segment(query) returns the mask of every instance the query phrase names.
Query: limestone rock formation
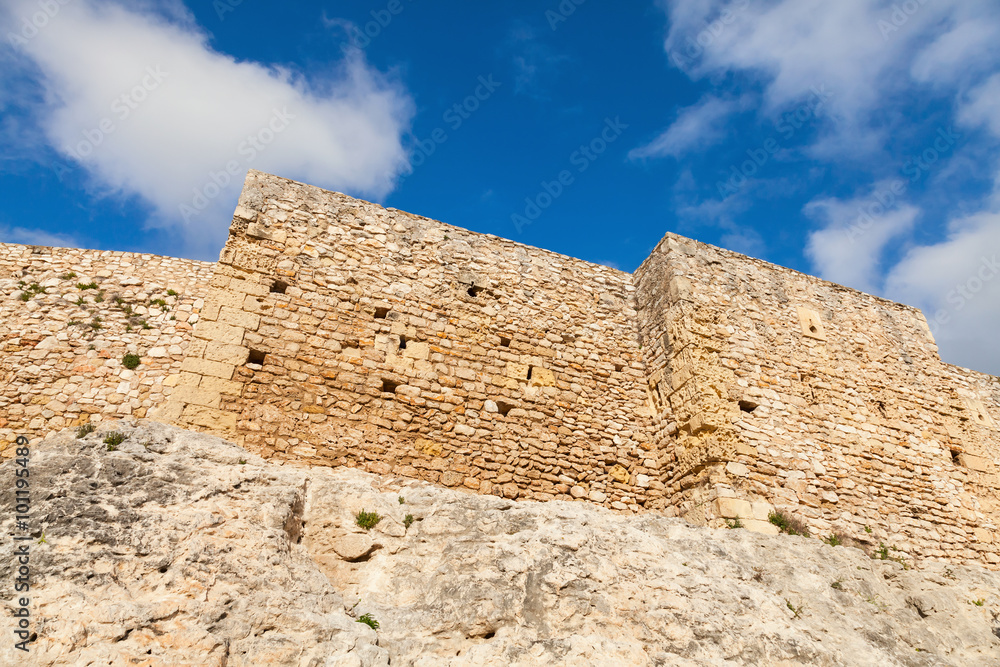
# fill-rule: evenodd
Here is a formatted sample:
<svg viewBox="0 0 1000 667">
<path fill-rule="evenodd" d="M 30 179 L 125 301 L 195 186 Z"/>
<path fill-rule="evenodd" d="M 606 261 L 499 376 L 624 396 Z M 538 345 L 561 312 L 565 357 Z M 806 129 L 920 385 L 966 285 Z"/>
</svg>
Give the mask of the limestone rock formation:
<svg viewBox="0 0 1000 667">
<path fill-rule="evenodd" d="M 978 568 L 928 563 L 919 571 L 814 539 L 695 527 L 653 514 L 626 516 L 582 502 L 517 502 L 345 469 L 308 468 L 272 464 L 220 439 L 151 422 L 126 421 L 106 424 L 83 438 L 68 430 L 31 449 L 33 620 L 37 639 L 28 658 L 14 649 L 9 626 L 0 649 L 2 665 L 471 665 L 1000 665 L 1000 574 Z M 8 538 L 0 564 L 0 585 L 6 605 L 14 596 L 12 542 Z M 3 492 L 4 535 L 15 535 L 13 493 Z M 0 466 L 0 488 L 13 489 L 15 463 Z M 362 511 L 380 516 L 367 531 L 355 520 Z M 127 438 L 114 448 L 103 442 L 113 429 Z M 378 622 L 377 631 L 357 621 L 363 616 Z"/>
</svg>

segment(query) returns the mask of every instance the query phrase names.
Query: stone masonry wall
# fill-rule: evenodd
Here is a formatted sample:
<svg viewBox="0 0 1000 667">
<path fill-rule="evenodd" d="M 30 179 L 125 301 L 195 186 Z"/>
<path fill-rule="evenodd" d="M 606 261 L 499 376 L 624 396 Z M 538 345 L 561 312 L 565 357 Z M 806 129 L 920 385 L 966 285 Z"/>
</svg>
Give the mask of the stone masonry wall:
<svg viewBox="0 0 1000 667">
<path fill-rule="evenodd" d="M 658 456 L 648 437 L 643 364 L 635 327 L 634 290 L 627 273 L 469 231 L 261 173 L 250 172 L 175 394 L 159 417 L 232 437 L 265 456 L 314 464 L 355 466 L 516 498 L 581 498 L 622 510 L 664 506 Z"/>
<path fill-rule="evenodd" d="M 12 441 L 21 434 L 36 439 L 70 426 L 128 415 L 142 417 L 170 391 L 168 377 L 176 377 L 201 306 L 201 298 L 213 274 L 214 264 L 143 254 L 0 244 L 0 456 L 13 454 Z M 122 360 L 127 351 L 141 356 L 141 364 L 133 371 L 124 367 Z"/>
<path fill-rule="evenodd" d="M 886 544 L 893 556 L 947 559 L 956 562 L 978 562 L 995 568 L 1000 561 L 1000 476 L 1000 379 L 940 363 L 932 335 L 919 311 L 770 264 L 669 234 L 636 273 L 640 332 L 649 373 L 649 390 L 659 409 L 654 419 L 654 440 L 663 444 L 676 437 L 661 469 L 671 508 L 695 521 L 739 520 L 757 529 L 766 529 L 767 515 L 774 507 L 805 520 L 816 535 L 842 532 L 873 545 Z"/>
</svg>

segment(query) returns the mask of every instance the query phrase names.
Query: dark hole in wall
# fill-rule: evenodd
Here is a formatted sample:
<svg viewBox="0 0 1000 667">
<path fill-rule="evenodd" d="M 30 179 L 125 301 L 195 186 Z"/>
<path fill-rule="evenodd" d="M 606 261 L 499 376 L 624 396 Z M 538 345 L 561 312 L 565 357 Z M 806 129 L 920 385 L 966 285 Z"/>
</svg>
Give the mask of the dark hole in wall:
<svg viewBox="0 0 1000 667">
<path fill-rule="evenodd" d="M 385 319 L 390 311 L 390 309 L 388 308 L 376 307 L 374 315 L 376 319 Z"/>
<path fill-rule="evenodd" d="M 288 287 L 288 283 L 281 281 L 277 281 L 272 282 L 270 289 L 271 293 L 281 294 L 285 294 Z"/>
<path fill-rule="evenodd" d="M 533 367 L 531 367 L 529 366 L 527 374 L 527 380 L 531 380 L 532 379 Z"/>
<path fill-rule="evenodd" d="M 817 333 L 818 330 L 816 326 L 814 325 L 810 325 L 809 330 L 812 333 Z"/>
<path fill-rule="evenodd" d="M 400 383 L 394 381 L 389 379 L 382 379 L 382 393 L 395 393 L 396 389 L 400 386 Z"/>
<path fill-rule="evenodd" d="M 406 349 L 407 345 L 407 341 L 405 337 L 406 336 L 400 336 L 399 349 L 402 350 Z"/>
<path fill-rule="evenodd" d="M 624 364 L 614 364 L 615 371 L 617 372 L 621 372 L 624 368 Z"/>
<path fill-rule="evenodd" d="M 479 297 L 480 294 L 485 291 L 485 288 L 475 285 L 471 285 L 467 291 L 468 295 L 475 298 Z"/>
<path fill-rule="evenodd" d="M 510 411 L 516 407 L 515 405 L 502 401 L 497 401 L 498 412 L 503 416 L 507 416 Z"/>
<path fill-rule="evenodd" d="M 960 456 L 961 452 L 957 450 L 951 450 L 951 457 L 953 465 L 959 466 L 963 465 L 961 463 Z"/>
<path fill-rule="evenodd" d="M 739 403 L 739 407 L 742 412 L 749 413 L 753 413 L 759 405 L 751 401 L 741 400 Z"/>
<path fill-rule="evenodd" d="M 247 364 L 254 364 L 263 366 L 266 358 L 266 353 L 261 351 L 255 350 L 250 350 L 248 357 Z"/>
<path fill-rule="evenodd" d="M 503 347 L 510 347 L 512 340 L 511 338 L 501 336 L 500 339 L 500 345 Z"/>
</svg>

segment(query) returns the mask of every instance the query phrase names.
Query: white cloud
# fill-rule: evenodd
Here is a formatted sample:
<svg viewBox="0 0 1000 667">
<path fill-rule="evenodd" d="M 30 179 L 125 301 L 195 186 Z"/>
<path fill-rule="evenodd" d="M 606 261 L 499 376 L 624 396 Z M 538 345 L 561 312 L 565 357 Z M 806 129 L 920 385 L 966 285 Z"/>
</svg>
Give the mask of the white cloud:
<svg viewBox="0 0 1000 667">
<path fill-rule="evenodd" d="M 961 123 L 971 126 L 986 125 L 994 135 L 1000 137 L 1000 74 L 996 74 L 970 93 L 968 100 L 961 106 L 958 116 Z"/>
<path fill-rule="evenodd" d="M 936 336 L 942 359 L 954 364 L 1000 375 L 1000 348 L 997 344 L 997 333 L 1000 329 L 1000 213 L 983 213 L 955 220 L 950 224 L 948 238 L 938 243 L 913 248 L 890 272 L 886 281 L 885 296 L 922 308 Z"/>
<path fill-rule="evenodd" d="M 59 247 L 80 247 L 79 243 L 72 237 L 64 234 L 55 234 L 35 229 L 29 229 L 0 225 L 0 242 L 14 244 Z"/>
<path fill-rule="evenodd" d="M 805 207 L 805 215 L 824 223 L 824 227 L 811 233 L 805 251 L 822 278 L 874 294 L 880 293 L 883 254 L 891 241 L 912 230 L 920 211 L 916 207 L 905 205 L 887 209 L 879 200 L 889 201 L 890 196 L 895 200 L 890 183 L 879 183 L 869 196 L 845 200 L 827 198 L 814 200 Z"/>
<path fill-rule="evenodd" d="M 375 198 L 387 194 L 407 157 L 400 136 L 407 131 L 414 110 L 407 93 L 356 55 L 309 79 L 286 69 L 238 60 L 210 49 L 207 35 L 185 18 L 182 6 L 175 2 L 125 5 L 105 0 L 78 0 L 64 5 L 44 27 L 17 47 L 23 72 L 32 72 L 44 90 L 44 103 L 21 100 L 36 115 L 44 139 L 66 159 L 79 162 L 92 177 L 98 190 L 142 197 L 156 212 L 152 223 L 176 229 L 192 252 L 216 249 L 224 236 L 246 170 L 253 168 Z M 22 18 L 39 11 L 35 1 L 10 0 L 0 12 L 0 34 L 20 33 Z M 205 204 L 205 210 L 184 220 L 181 205 Z M 217 181 L 231 180 L 216 196 L 198 200 L 195 193 L 216 194 L 212 174 Z M 228 164 L 237 175 L 225 175 Z"/>
<path fill-rule="evenodd" d="M 648 144 L 632 150 L 629 154 L 630 159 L 671 156 L 677 158 L 694 149 L 701 149 L 715 144 L 724 138 L 726 121 L 735 110 L 736 103 L 709 95 L 696 104 L 681 110 L 672 125 L 658 137 Z"/>
</svg>

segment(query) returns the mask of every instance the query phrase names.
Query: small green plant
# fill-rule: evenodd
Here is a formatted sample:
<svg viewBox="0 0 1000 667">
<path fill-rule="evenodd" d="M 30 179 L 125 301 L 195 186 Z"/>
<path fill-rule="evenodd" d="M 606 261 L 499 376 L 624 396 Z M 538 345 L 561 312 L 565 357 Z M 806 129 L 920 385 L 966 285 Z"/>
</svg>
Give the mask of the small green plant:
<svg viewBox="0 0 1000 667">
<path fill-rule="evenodd" d="M 47 292 L 46 288 L 42 287 L 37 283 L 33 283 L 25 290 L 32 295 L 48 293 Z"/>
<path fill-rule="evenodd" d="M 77 283 L 77 288 L 81 290 L 88 290 L 93 289 L 97 291 L 98 287 L 97 283 L 92 281 L 92 282 L 86 284 L 82 283 Z"/>
<path fill-rule="evenodd" d="M 25 291 L 20 294 L 19 299 L 24 302 L 28 302 L 31 298 L 31 294 L 29 292 Z"/>
<path fill-rule="evenodd" d="M 837 580 L 831 583 L 831 588 L 842 591 L 845 590 L 841 580 Z"/>
<path fill-rule="evenodd" d="M 399 504 L 405 504 L 405 498 L 401 496 L 399 496 L 398 499 Z"/>
<path fill-rule="evenodd" d="M 99 317 L 94 317 L 90 324 L 91 328 L 96 331 L 102 329 L 102 319 Z"/>
<path fill-rule="evenodd" d="M 736 517 L 738 518 L 732 519 L 724 519 L 724 520 L 728 529 L 738 529 L 744 527 L 742 523 L 740 518 Z"/>
<path fill-rule="evenodd" d="M 403 523 L 405 528 L 407 529 L 411 526 L 414 521 L 414 518 L 412 514 L 407 514 L 404 518 L 404 519 Z"/>
<path fill-rule="evenodd" d="M 357 622 L 362 623 L 367 625 L 374 630 L 378 630 L 380 626 L 379 622 L 372 617 L 370 613 L 365 613 L 357 619 Z"/>
<path fill-rule="evenodd" d="M 19 280 L 18 282 L 18 286 L 22 288 L 23 288 L 28 284 L 23 280 Z"/>
<path fill-rule="evenodd" d="M 161 299 L 157 298 L 159 299 L 151 299 L 150 301 L 150 305 L 158 305 L 162 307 L 164 307 L 167 305 L 165 300 Z"/>
<path fill-rule="evenodd" d="M 444 242 L 445 241 L 449 240 L 449 235 L 444 235 L 443 238 Z"/>
<path fill-rule="evenodd" d="M 167 295 L 170 296 L 178 296 L 178 292 L 177 291 L 172 289 L 168 289 L 167 291 Z"/>
<path fill-rule="evenodd" d="M 147 330 L 152 328 L 148 323 L 146 320 L 141 320 L 141 325 L 144 330 Z"/>
<path fill-rule="evenodd" d="M 86 301 L 85 300 L 82 296 L 77 299 L 76 304 L 76 305 L 81 306 L 85 305 Z"/>
<path fill-rule="evenodd" d="M 241 459 L 238 460 L 238 464 L 240 465 L 244 465 L 248 462 L 246 460 L 241 458 Z"/>
<path fill-rule="evenodd" d="M 956 577 L 954 571 L 951 567 L 946 567 L 944 571 L 944 576 L 951 579 L 956 579 Z"/>
<path fill-rule="evenodd" d="M 770 523 L 778 527 L 781 532 L 791 535 L 809 536 L 808 528 L 803 522 L 793 517 L 787 516 L 779 512 L 771 512 L 768 517 Z"/>
<path fill-rule="evenodd" d="M 825 538 L 821 538 L 823 542 L 831 546 L 839 546 L 843 544 L 843 538 L 839 535 L 834 533 Z"/>
<path fill-rule="evenodd" d="M 75 320 L 71 320 L 67 322 L 67 326 L 71 327 L 74 326 L 78 326 L 82 324 L 82 322 Z"/>
<path fill-rule="evenodd" d="M 102 290 L 98 292 L 98 293 L 95 297 L 95 303 L 102 303 L 104 300 L 104 296 L 105 292 Z"/>
<path fill-rule="evenodd" d="M 867 534 L 871 534 L 873 532 L 871 527 L 865 524 L 864 529 Z"/>
<path fill-rule="evenodd" d="M 76 435 L 77 439 L 80 439 L 94 432 L 96 428 L 94 424 L 89 423 L 78 427 Z"/>
<path fill-rule="evenodd" d="M 38 539 L 38 544 L 46 544 L 48 543 L 43 532 L 39 540 Z"/>
<path fill-rule="evenodd" d="M 883 543 L 880 543 L 879 548 L 874 551 L 872 558 L 876 560 L 889 560 L 889 550 L 888 546 Z"/>
<path fill-rule="evenodd" d="M 803 609 L 802 605 L 797 607 L 790 602 L 790 601 L 786 599 L 786 604 L 787 608 L 793 612 L 793 618 L 799 618 Z"/>
<path fill-rule="evenodd" d="M 121 432 L 110 432 L 103 441 L 108 447 L 108 451 L 113 451 L 127 438 Z"/>
<path fill-rule="evenodd" d="M 62 280 L 69 280 L 73 279 L 77 277 L 77 274 L 74 272 L 68 272 L 70 273 L 63 274 L 61 277 Z"/>
<path fill-rule="evenodd" d="M 356 516 L 356 524 L 360 527 L 366 530 L 369 530 L 377 525 L 381 521 L 382 517 L 375 512 L 368 512 L 362 509 Z"/>
<path fill-rule="evenodd" d="M 141 356 L 129 353 L 128 353 L 123 356 L 122 362 L 125 367 L 130 370 L 133 370 L 138 367 L 141 363 Z"/>
<path fill-rule="evenodd" d="M 175 315 L 171 315 L 169 319 L 172 321 L 176 320 L 176 316 Z"/>
<path fill-rule="evenodd" d="M 974 600 L 970 600 L 970 603 L 978 607 L 983 607 L 985 603 L 985 599 L 981 598 L 980 599 Z"/>
<path fill-rule="evenodd" d="M 887 605 L 879 599 L 879 595 L 869 595 L 865 597 L 865 602 L 871 604 L 881 611 L 885 611 L 887 609 Z"/>
<path fill-rule="evenodd" d="M 133 309 L 131 305 L 129 304 L 125 304 L 120 307 L 120 308 L 127 316 L 131 316 L 133 313 Z"/>
</svg>

